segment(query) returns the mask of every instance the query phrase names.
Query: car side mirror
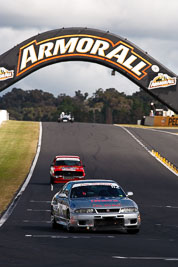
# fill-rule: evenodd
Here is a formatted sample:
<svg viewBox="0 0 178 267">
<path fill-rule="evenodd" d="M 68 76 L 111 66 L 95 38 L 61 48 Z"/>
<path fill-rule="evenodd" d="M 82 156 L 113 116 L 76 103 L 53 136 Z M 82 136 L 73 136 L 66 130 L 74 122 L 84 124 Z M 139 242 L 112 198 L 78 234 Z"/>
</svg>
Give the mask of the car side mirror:
<svg viewBox="0 0 178 267">
<path fill-rule="evenodd" d="M 127 198 L 129 196 L 133 196 L 133 192 L 127 192 L 126 196 L 127 194 Z"/>
</svg>

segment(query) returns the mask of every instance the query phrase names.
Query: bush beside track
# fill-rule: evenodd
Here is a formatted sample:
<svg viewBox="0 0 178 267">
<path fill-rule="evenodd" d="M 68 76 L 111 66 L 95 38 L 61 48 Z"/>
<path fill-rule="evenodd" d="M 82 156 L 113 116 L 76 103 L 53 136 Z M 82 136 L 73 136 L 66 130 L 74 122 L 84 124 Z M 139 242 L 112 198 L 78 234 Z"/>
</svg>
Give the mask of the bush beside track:
<svg viewBox="0 0 178 267">
<path fill-rule="evenodd" d="M 39 135 L 39 122 L 11 121 L 5 121 L 0 127 L 0 197 L 0 215 L 5 210 L 22 184 L 27 176 L 36 153 Z"/>
</svg>

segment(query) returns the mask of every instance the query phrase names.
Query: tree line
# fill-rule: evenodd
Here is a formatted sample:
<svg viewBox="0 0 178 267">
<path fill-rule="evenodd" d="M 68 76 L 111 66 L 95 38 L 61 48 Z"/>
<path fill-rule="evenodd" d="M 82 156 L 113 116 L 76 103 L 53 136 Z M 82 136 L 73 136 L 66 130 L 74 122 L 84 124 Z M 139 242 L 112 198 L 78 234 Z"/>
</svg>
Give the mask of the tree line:
<svg viewBox="0 0 178 267">
<path fill-rule="evenodd" d="M 159 109 L 162 105 L 155 101 L 151 96 L 141 89 L 131 95 L 127 95 L 123 92 L 119 92 L 115 89 L 111 88 L 104 90 L 101 88 L 96 90 L 90 98 L 88 93 L 82 93 L 80 90 L 76 91 L 73 97 L 65 94 L 61 94 L 56 97 L 53 94 L 36 89 L 32 90 L 23 90 L 19 88 L 13 88 L 12 91 L 7 93 L 0 98 L 0 109 L 5 109 L 9 112 L 11 120 L 38 121 L 57 121 L 58 118 L 61 112 L 72 113 L 76 121 L 80 122 L 103 123 L 117 123 L 121 124 L 123 123 L 134 124 L 144 116 L 150 115 L 150 103 L 154 102 Z"/>
</svg>

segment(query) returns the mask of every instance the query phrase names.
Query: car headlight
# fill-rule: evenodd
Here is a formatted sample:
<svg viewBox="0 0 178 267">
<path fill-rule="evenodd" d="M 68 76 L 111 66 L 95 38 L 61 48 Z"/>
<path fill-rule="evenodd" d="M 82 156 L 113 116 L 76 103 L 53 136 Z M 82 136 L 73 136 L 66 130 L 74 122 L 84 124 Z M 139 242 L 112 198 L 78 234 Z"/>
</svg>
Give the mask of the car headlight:
<svg viewBox="0 0 178 267">
<path fill-rule="evenodd" d="M 137 208 L 133 207 L 128 207 L 124 208 L 120 208 L 120 213 L 131 213 L 136 212 L 139 210 Z"/>
<path fill-rule="evenodd" d="M 95 210 L 92 208 L 82 208 L 81 209 L 77 209 L 76 208 L 75 213 L 95 213 Z"/>
</svg>

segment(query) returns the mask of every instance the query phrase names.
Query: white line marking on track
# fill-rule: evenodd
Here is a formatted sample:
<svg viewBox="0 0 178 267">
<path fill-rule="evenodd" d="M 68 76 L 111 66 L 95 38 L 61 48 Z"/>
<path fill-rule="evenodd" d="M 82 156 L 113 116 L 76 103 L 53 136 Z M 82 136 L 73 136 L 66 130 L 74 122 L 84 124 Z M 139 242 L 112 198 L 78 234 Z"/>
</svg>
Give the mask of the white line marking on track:
<svg viewBox="0 0 178 267">
<path fill-rule="evenodd" d="M 172 135 L 178 136 L 178 134 L 173 132 L 163 131 L 164 130 L 151 129 L 147 128 L 143 128 L 141 129 L 148 130 L 158 132 L 164 133 Z"/>
<path fill-rule="evenodd" d="M 170 168 L 160 159 L 153 154 L 151 153 L 153 152 L 149 151 L 150 155 L 151 155 L 165 167 L 175 175 L 178 176 L 178 173 L 175 172 Z"/>
<path fill-rule="evenodd" d="M 132 260 L 157 260 L 172 261 L 178 261 L 178 258 L 166 257 L 131 257 L 117 256 L 113 256 L 111 257 L 117 259 Z"/>
<path fill-rule="evenodd" d="M 165 225 L 161 224 L 155 224 L 155 226 L 169 227 L 178 228 L 178 225 L 167 225 L 163 224 Z"/>
<path fill-rule="evenodd" d="M 42 124 L 40 121 L 40 125 L 39 138 L 37 148 L 36 154 L 34 160 L 32 164 L 28 175 L 20 190 L 11 203 L 9 207 L 0 219 L 0 227 L 4 224 L 9 217 L 13 211 L 21 195 L 22 195 L 26 188 L 31 178 L 37 162 L 40 152 L 41 148 L 42 132 Z"/>
<path fill-rule="evenodd" d="M 39 221 L 27 220 L 23 220 L 24 223 L 47 223 L 48 224 L 52 222 L 50 221 Z"/>
<path fill-rule="evenodd" d="M 178 209 L 178 207 L 176 206 L 154 206 L 154 205 L 151 207 L 160 208 L 165 208 L 174 209 Z"/>
<path fill-rule="evenodd" d="M 118 126 L 121 128 L 125 131 L 131 136 L 132 136 L 133 139 L 138 143 L 147 151 L 150 153 L 149 149 L 137 138 L 136 138 L 134 134 L 132 134 L 129 130 L 122 126 Z"/>
<path fill-rule="evenodd" d="M 53 184 L 51 184 L 51 191 L 53 191 Z"/>
<path fill-rule="evenodd" d="M 145 207 L 150 208 L 148 207 L 155 208 L 163 208 L 174 209 L 178 209 L 178 206 L 172 206 L 168 205 L 164 206 L 158 205 L 144 205 L 140 204 L 139 206 L 141 206 L 145 208 Z"/>
<path fill-rule="evenodd" d="M 27 234 L 26 236 L 25 234 L 25 237 L 38 238 L 60 238 L 58 239 L 62 238 L 60 239 L 66 239 L 70 237 L 68 236 L 64 236 L 60 235 L 62 236 L 58 235 L 57 236 L 55 235 L 31 235 Z"/>
<path fill-rule="evenodd" d="M 31 203 L 51 203 L 51 201 L 43 200 L 30 200 Z"/>
<path fill-rule="evenodd" d="M 66 234 L 62 235 L 57 234 L 59 235 L 51 234 L 52 235 L 46 234 L 41 235 L 39 234 L 26 234 L 25 237 L 30 238 L 45 238 L 62 239 L 92 239 L 96 238 L 103 239 L 112 239 L 121 238 L 116 234 L 115 236 L 107 235 L 96 235 L 98 234 L 86 235 L 88 234 L 84 235 L 80 234 L 78 235 L 74 234 L 76 235 L 71 234 L 67 235 Z M 154 239 L 148 238 L 148 239 L 137 237 L 136 240 L 141 240 L 153 242 L 158 241 L 160 242 L 160 239 Z M 168 242 L 173 242 L 176 240 L 172 239 L 169 239 Z"/>
<path fill-rule="evenodd" d="M 167 208 L 178 209 L 178 207 L 174 206 L 176 207 L 172 206 L 164 206 Z"/>
<path fill-rule="evenodd" d="M 70 239 L 68 238 L 77 239 L 84 239 L 99 238 L 115 238 L 115 236 L 102 236 L 102 235 L 100 236 L 96 235 L 98 236 L 94 235 L 93 236 L 81 235 L 70 235 L 72 236 L 64 235 L 38 235 L 26 234 L 25 237 L 36 238 L 48 238 L 63 239 Z"/>
<path fill-rule="evenodd" d="M 151 152 L 141 141 L 132 134 L 129 130 L 124 127 L 119 125 L 120 129 L 121 128 L 125 131 L 131 136 L 132 136 L 132 138 L 144 148 L 148 153 L 158 161 L 165 167 L 175 175 L 178 176 L 178 174 L 175 172 L 170 168 L 162 161 Z"/>
<path fill-rule="evenodd" d="M 27 209 L 28 212 L 51 212 L 51 210 L 37 210 L 31 209 Z"/>
</svg>

